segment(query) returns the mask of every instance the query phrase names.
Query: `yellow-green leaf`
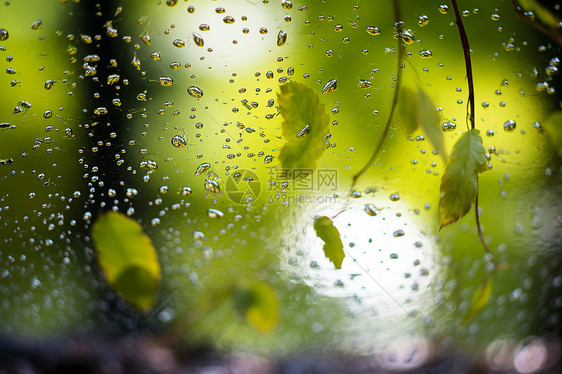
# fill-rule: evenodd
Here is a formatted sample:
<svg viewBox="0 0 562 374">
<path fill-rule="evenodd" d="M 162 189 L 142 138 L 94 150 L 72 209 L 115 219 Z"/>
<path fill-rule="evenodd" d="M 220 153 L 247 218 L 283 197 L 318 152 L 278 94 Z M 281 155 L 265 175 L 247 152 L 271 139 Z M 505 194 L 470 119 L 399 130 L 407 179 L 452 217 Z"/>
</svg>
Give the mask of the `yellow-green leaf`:
<svg viewBox="0 0 562 374">
<path fill-rule="evenodd" d="M 328 216 L 323 216 L 314 218 L 314 229 L 318 237 L 324 241 L 323 249 L 326 257 L 333 263 L 336 269 L 340 269 L 344 258 L 345 258 L 345 253 L 343 249 L 343 246 L 338 229 L 334 226 L 333 222 Z"/>
<path fill-rule="evenodd" d="M 446 226 L 451 223 L 455 222 L 466 214 L 470 209 L 478 191 L 478 183 L 477 174 L 488 169 L 485 151 L 479 130 L 469 130 L 460 137 L 454 146 L 441 179 L 439 209 L 441 220 L 441 228 Z"/>
<path fill-rule="evenodd" d="M 464 316 L 461 322 L 462 326 L 466 324 L 476 316 L 484 307 L 487 303 L 491 295 L 492 291 L 492 280 L 491 276 L 488 276 L 483 283 L 479 286 L 474 295 L 470 307 Z"/>
<path fill-rule="evenodd" d="M 431 99 L 421 87 L 414 89 L 408 86 L 401 87 L 398 103 L 396 118 L 401 128 L 409 135 L 421 127 L 422 130 L 437 151 L 446 162 L 446 157 L 443 136 L 440 126 L 440 117 Z"/>
<path fill-rule="evenodd" d="M 401 129 L 408 135 L 410 135 L 417 130 L 419 125 L 418 118 L 418 96 L 415 90 L 408 86 L 400 87 L 400 91 L 396 114 L 396 119 Z"/>
<path fill-rule="evenodd" d="M 160 280 L 160 268 L 155 250 L 149 237 L 142 231 L 142 227 L 134 220 L 120 213 L 114 212 L 109 212 L 101 215 L 93 225 L 91 234 L 95 249 L 97 250 L 99 262 L 109 284 L 134 305 L 144 311 L 151 307 L 154 303 Z"/>
<path fill-rule="evenodd" d="M 317 159 L 321 156 L 325 148 L 325 137 L 329 132 L 329 117 L 319 99 L 312 89 L 303 84 L 296 82 L 290 82 L 280 86 L 278 101 L 282 118 L 283 136 L 286 142 L 278 156 L 284 168 L 303 169 L 315 168 Z"/>
<path fill-rule="evenodd" d="M 545 128 L 551 139 L 552 143 L 556 148 L 561 155 L 562 153 L 562 111 L 557 111 L 551 115 L 545 123 Z"/>
<path fill-rule="evenodd" d="M 274 290 L 269 284 L 262 282 L 257 282 L 248 287 L 235 288 L 233 295 L 233 300 L 236 309 L 245 316 L 249 324 L 255 328 L 263 332 L 271 332 L 276 326 L 280 317 L 280 302 Z"/>
</svg>

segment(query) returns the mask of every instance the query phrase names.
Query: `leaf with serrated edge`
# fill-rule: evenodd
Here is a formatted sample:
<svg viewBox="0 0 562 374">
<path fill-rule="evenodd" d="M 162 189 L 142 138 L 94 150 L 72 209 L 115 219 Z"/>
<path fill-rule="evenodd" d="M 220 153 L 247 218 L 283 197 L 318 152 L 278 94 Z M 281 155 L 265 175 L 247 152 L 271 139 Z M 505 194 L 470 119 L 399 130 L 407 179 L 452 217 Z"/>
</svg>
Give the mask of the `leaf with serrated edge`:
<svg viewBox="0 0 562 374">
<path fill-rule="evenodd" d="M 418 117 L 417 92 L 409 86 L 400 87 L 400 91 L 396 115 L 396 119 L 400 127 L 408 136 L 418 129 Z"/>
<path fill-rule="evenodd" d="M 445 150 L 443 136 L 440 126 L 440 117 L 431 99 L 420 86 L 417 90 L 407 86 L 401 88 L 399 97 L 396 118 L 399 125 L 408 136 L 420 127 L 435 149 L 446 162 Z"/>
<path fill-rule="evenodd" d="M 479 130 L 470 130 L 462 134 L 454 146 L 441 179 L 439 209 L 441 220 L 441 228 L 446 226 L 451 223 L 455 222 L 466 214 L 470 209 L 478 191 L 478 184 L 477 173 L 487 170 L 487 161 L 485 157 L 485 150 Z"/>
<path fill-rule="evenodd" d="M 314 229 L 318 237 L 324 241 L 323 249 L 326 257 L 333 263 L 336 269 L 340 269 L 344 258 L 345 258 L 345 253 L 343 249 L 343 246 L 338 229 L 334 226 L 333 222 L 328 216 L 323 216 L 314 218 Z"/>
<path fill-rule="evenodd" d="M 492 279 L 489 275 L 482 284 L 478 288 L 475 292 L 472 302 L 468 310 L 462 320 L 460 325 L 465 325 L 477 315 L 484 307 L 487 303 L 491 295 L 492 291 Z"/>
<path fill-rule="evenodd" d="M 151 307 L 154 303 L 160 280 L 160 268 L 155 250 L 150 239 L 143 231 L 139 223 L 123 214 L 115 212 L 109 212 L 99 216 L 92 228 L 91 238 L 98 255 L 98 260 L 108 282 L 114 289 L 120 293 L 134 305 L 144 311 Z"/>
<path fill-rule="evenodd" d="M 282 118 L 283 137 L 286 141 L 279 155 L 283 168 L 302 169 L 310 169 L 315 168 L 317 159 L 321 156 L 325 149 L 325 141 L 324 136 L 329 133 L 329 117 L 319 99 L 312 89 L 303 84 L 296 82 L 290 82 L 280 86 L 280 91 L 277 96 Z M 308 126 L 308 132 L 300 137 L 296 136 L 303 131 Z"/>
<path fill-rule="evenodd" d="M 443 135 L 440 125 L 440 116 L 436 109 L 436 107 L 429 96 L 421 88 L 418 90 L 419 94 L 418 101 L 419 103 L 418 120 L 421 125 L 423 131 L 435 149 L 440 155 L 445 163 L 446 161 L 446 153 L 444 144 Z"/>
</svg>

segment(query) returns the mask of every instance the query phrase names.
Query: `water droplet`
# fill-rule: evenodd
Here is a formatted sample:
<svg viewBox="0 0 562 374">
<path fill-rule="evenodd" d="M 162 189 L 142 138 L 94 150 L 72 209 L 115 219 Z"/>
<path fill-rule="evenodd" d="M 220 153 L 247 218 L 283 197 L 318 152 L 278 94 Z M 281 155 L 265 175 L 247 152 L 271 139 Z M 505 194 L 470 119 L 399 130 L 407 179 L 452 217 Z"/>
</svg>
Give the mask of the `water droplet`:
<svg viewBox="0 0 562 374">
<path fill-rule="evenodd" d="M 376 207 L 372 204 L 365 204 L 364 207 L 365 212 L 370 216 L 375 216 L 377 215 L 377 211 Z"/>
<path fill-rule="evenodd" d="M 211 218 L 220 218 L 224 217 L 224 213 L 219 210 L 211 208 L 209 209 L 208 210 L 208 216 Z"/>
<path fill-rule="evenodd" d="M 398 254 L 394 253 L 392 253 L 388 256 L 392 259 L 398 259 Z"/>
<path fill-rule="evenodd" d="M 285 43 L 287 39 L 287 33 L 282 29 L 281 29 L 278 34 L 277 39 L 277 46 L 283 46 Z"/>
<path fill-rule="evenodd" d="M 429 24 L 429 17 L 426 15 L 420 15 L 418 18 L 418 25 L 421 27 L 423 27 Z"/>
<path fill-rule="evenodd" d="M 203 97 L 203 90 L 200 88 L 196 86 L 191 86 L 189 87 L 188 87 L 187 91 L 192 97 L 199 98 Z"/>
<path fill-rule="evenodd" d="M 380 35 L 380 33 L 381 33 L 379 28 L 374 26 L 366 26 L 366 28 L 365 29 L 368 34 L 373 35 Z"/>
<path fill-rule="evenodd" d="M 8 39 L 9 38 L 9 34 L 7 30 L 3 28 L 0 28 L 0 41 L 4 41 Z"/>
<path fill-rule="evenodd" d="M 220 186 L 219 182 L 215 179 L 206 179 L 205 182 L 204 186 L 206 191 L 217 194 L 221 192 L 220 190 Z"/>
<path fill-rule="evenodd" d="M 150 36 L 145 34 L 146 35 L 141 36 L 141 39 L 145 44 L 150 45 Z"/>
<path fill-rule="evenodd" d="M 126 192 L 126 196 L 129 197 L 133 197 L 138 195 L 138 190 L 134 188 L 127 188 Z"/>
<path fill-rule="evenodd" d="M 428 58 L 432 57 L 432 52 L 429 50 L 421 50 L 419 53 L 419 55 L 423 58 Z"/>
<path fill-rule="evenodd" d="M 39 19 L 34 22 L 33 23 L 31 26 L 32 29 L 35 30 L 36 30 L 42 25 L 43 21 Z"/>
<path fill-rule="evenodd" d="M 505 131 L 513 131 L 516 127 L 516 123 L 515 121 L 510 119 L 511 120 L 506 121 L 503 126 Z"/>
<path fill-rule="evenodd" d="M 174 147 L 179 148 L 185 147 L 187 145 L 187 141 L 184 136 L 180 135 L 174 135 L 171 140 L 171 143 Z"/>
<path fill-rule="evenodd" d="M 370 88 L 372 85 L 371 81 L 367 80 L 359 79 L 358 86 L 361 88 Z"/>
<path fill-rule="evenodd" d="M 189 186 L 185 186 L 183 187 L 182 188 L 182 196 L 188 196 L 192 194 L 192 190 Z"/>
<path fill-rule="evenodd" d="M 400 36 L 405 44 L 412 44 L 415 40 L 415 38 L 413 32 L 409 29 L 405 30 L 403 30 L 400 32 Z"/>
<path fill-rule="evenodd" d="M 442 14 L 447 14 L 448 12 L 448 6 L 443 4 L 439 6 L 439 12 Z"/>
<path fill-rule="evenodd" d="M 135 55 L 134 54 L 133 61 L 132 59 L 131 64 L 138 70 L 140 70 L 141 66 L 141 62 L 139 58 Z"/>
<path fill-rule="evenodd" d="M 395 237 L 401 237 L 405 235 L 404 231 L 400 229 L 395 231 L 394 230 L 393 235 Z"/>
<path fill-rule="evenodd" d="M 163 77 L 159 77 L 159 82 L 161 86 L 170 86 L 173 84 L 173 80 L 172 77 L 166 76 L 161 76 Z"/>
<path fill-rule="evenodd" d="M 302 138 L 310 132 L 310 127 L 311 126 L 307 125 L 296 135 L 298 139 L 299 138 Z"/>
<path fill-rule="evenodd" d="M 206 172 L 210 169 L 211 165 L 208 163 L 202 163 L 202 164 L 198 166 L 195 172 L 195 175 L 200 175 Z"/>
<path fill-rule="evenodd" d="M 200 24 L 199 26 L 199 30 L 202 31 L 208 31 L 210 30 L 210 26 L 207 24 Z"/>
<path fill-rule="evenodd" d="M 54 85 L 56 81 L 54 80 L 47 80 L 44 85 L 45 89 L 47 90 L 51 89 Z"/>
<path fill-rule="evenodd" d="M 176 40 L 173 40 L 172 44 L 177 47 L 180 48 L 186 47 L 185 46 L 185 42 L 183 40 L 179 39 L 174 39 Z"/>
<path fill-rule="evenodd" d="M 99 116 L 107 114 L 108 112 L 107 108 L 103 107 L 99 107 L 94 110 L 94 114 Z"/>
<path fill-rule="evenodd" d="M 204 47 L 204 40 L 201 35 L 200 35 L 197 33 L 193 33 L 193 40 L 196 45 L 200 47 Z"/>
<path fill-rule="evenodd" d="M 226 24 L 231 24 L 235 23 L 235 19 L 231 16 L 226 16 L 223 18 L 223 22 Z"/>
<path fill-rule="evenodd" d="M 328 94 L 334 91 L 337 87 L 337 79 L 332 79 L 325 84 L 321 91 L 322 94 Z"/>
<path fill-rule="evenodd" d="M 272 155 L 266 155 L 264 158 L 264 164 L 268 164 L 272 162 L 274 158 Z"/>
<path fill-rule="evenodd" d="M 495 13 L 491 14 L 491 20 L 496 21 L 498 21 L 500 19 L 500 15 Z"/>
<path fill-rule="evenodd" d="M 553 76 L 557 74 L 558 72 L 558 68 L 556 66 L 550 65 L 545 68 L 545 73 L 549 76 Z"/>
<path fill-rule="evenodd" d="M 112 74 L 107 77 L 107 85 L 113 85 L 115 83 L 119 82 L 120 79 L 120 75 L 118 74 Z"/>
<path fill-rule="evenodd" d="M 360 198 L 362 195 L 360 191 L 354 191 L 351 193 L 351 197 L 354 198 Z"/>
<path fill-rule="evenodd" d="M 293 9 L 292 8 L 292 2 L 288 0 L 282 0 L 281 5 L 284 9 L 289 10 Z M 300 8 L 299 9 L 300 11 Z"/>
<path fill-rule="evenodd" d="M 441 127 L 444 132 L 454 131 L 456 128 L 456 124 L 453 122 L 444 122 Z"/>
<path fill-rule="evenodd" d="M 391 201 L 396 201 L 400 200 L 400 195 L 397 193 L 393 194 L 392 193 L 389 197 Z"/>
<path fill-rule="evenodd" d="M 178 4 L 176 3 L 179 1 L 175 0 L 166 0 L 166 4 L 171 7 L 172 7 Z"/>
</svg>

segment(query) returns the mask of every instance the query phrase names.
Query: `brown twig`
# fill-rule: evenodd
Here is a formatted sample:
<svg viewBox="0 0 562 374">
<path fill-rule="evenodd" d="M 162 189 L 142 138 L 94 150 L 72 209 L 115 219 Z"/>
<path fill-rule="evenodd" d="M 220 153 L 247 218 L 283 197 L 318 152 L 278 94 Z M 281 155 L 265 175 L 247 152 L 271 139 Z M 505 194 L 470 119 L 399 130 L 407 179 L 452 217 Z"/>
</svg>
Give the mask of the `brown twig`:
<svg viewBox="0 0 562 374">
<path fill-rule="evenodd" d="M 518 17 L 531 26 L 543 34 L 551 39 L 560 47 L 562 47 L 562 35 L 556 31 L 558 30 L 552 28 L 548 28 L 544 25 L 535 19 L 528 17 L 525 13 L 523 9 L 516 0 L 511 0 L 516 16 Z"/>
<path fill-rule="evenodd" d="M 469 91 L 468 98 L 468 104 L 467 115 L 470 125 L 470 129 L 475 130 L 475 113 L 474 92 L 474 88 L 472 68 L 470 53 L 470 47 L 468 39 L 456 0 L 451 0 L 455 15 L 457 28 L 458 28 L 463 49 Z M 478 191 L 474 201 L 474 206 L 477 229 L 479 238 L 486 252 L 495 260 L 493 255 L 484 238 L 478 212 L 479 211 L 478 204 Z M 477 186 L 478 184 L 478 175 L 477 177 Z M 478 186 L 477 191 L 480 190 Z"/>
<path fill-rule="evenodd" d="M 358 179 L 371 167 L 373 162 L 381 150 L 384 142 L 389 132 L 395 110 L 397 106 L 399 96 L 401 80 L 403 59 L 405 47 L 400 36 L 402 29 L 401 22 L 401 14 L 399 2 L 398 0 L 393 0 L 394 13 L 395 19 L 395 30 L 398 34 L 398 58 L 395 90 L 391 110 L 382 134 L 379 139 L 374 151 L 366 164 L 353 176 L 351 190 L 353 190 Z"/>
<path fill-rule="evenodd" d="M 473 79 L 471 58 L 470 53 L 470 47 L 467 35 L 462 20 L 456 0 L 451 0 L 455 15 L 457 28 L 458 28 L 460 36 L 463 49 L 466 71 L 468 83 L 469 92 L 468 99 L 468 117 L 471 129 L 475 128 L 474 114 L 475 110 L 474 97 L 474 88 Z"/>
</svg>

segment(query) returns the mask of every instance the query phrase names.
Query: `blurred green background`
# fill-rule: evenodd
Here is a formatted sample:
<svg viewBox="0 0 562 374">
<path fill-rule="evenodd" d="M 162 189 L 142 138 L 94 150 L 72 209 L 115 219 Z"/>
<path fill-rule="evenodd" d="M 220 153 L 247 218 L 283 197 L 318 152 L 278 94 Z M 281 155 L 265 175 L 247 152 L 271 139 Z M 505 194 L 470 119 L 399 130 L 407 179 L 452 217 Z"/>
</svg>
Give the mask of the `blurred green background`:
<svg viewBox="0 0 562 374">
<path fill-rule="evenodd" d="M 10 36 L 1 42 L 0 121 L 10 124 L 0 129 L 0 159 L 14 159 L 9 165 L 0 165 L 0 333 L 40 337 L 97 330 L 120 333 L 172 333 L 180 322 L 188 342 L 209 342 L 220 348 L 278 354 L 313 346 L 363 353 L 379 352 L 394 339 L 414 336 L 479 352 L 498 341 L 518 342 L 529 336 L 559 335 L 562 303 L 560 249 L 560 159 L 541 125 L 559 107 L 558 78 L 554 71 L 561 48 L 517 17 L 508 1 L 474 1 L 460 4 L 471 48 L 475 85 L 476 119 L 493 168 L 480 176 L 480 216 L 486 240 L 502 267 L 499 271 L 485 254 L 477 234 L 473 210 L 462 220 L 439 231 L 439 185 L 444 164 L 420 131 L 409 137 L 394 123 L 374 166 L 360 179 L 351 196 L 351 180 L 370 157 L 388 119 L 396 82 L 397 42 L 393 34 L 394 15 L 391 1 L 293 1 L 292 6 L 280 1 L 164 1 L 50 2 L 29 0 L 4 2 L 0 12 L 0 25 Z M 405 29 L 411 29 L 416 41 L 405 48 L 404 83 L 419 83 L 438 108 L 442 122 L 455 122 L 455 129 L 443 133 L 447 152 L 465 129 L 468 93 L 462 48 L 450 4 L 446 13 L 433 1 L 400 1 Z M 161 289 L 154 309 L 143 315 L 123 300 L 105 283 L 90 237 L 91 226 L 100 213 L 114 209 L 139 221 L 155 246 L 162 269 Z M 336 174 L 335 185 L 321 185 L 319 178 L 307 187 L 291 182 L 281 194 L 279 151 L 284 143 L 277 105 L 278 88 L 287 79 L 305 84 L 316 92 L 330 116 L 330 138 L 316 168 Z M 249 325 L 231 302 L 218 303 L 209 310 L 201 309 L 202 300 L 228 284 L 241 287 L 257 282 L 269 283 L 280 302 L 280 319 L 273 332 L 265 334 Z M 346 257 L 340 270 L 333 269 L 313 228 L 314 216 L 330 216 L 341 235 Z M 247 175 L 251 172 L 261 191 L 255 200 L 243 204 L 228 197 L 234 179 L 242 190 L 248 189 L 236 174 Z M 487 305 L 467 323 L 461 323 L 474 302 L 475 291 L 488 278 L 493 286 Z M 324 95 L 321 88 L 335 78 L 337 90 Z M 187 146 L 174 148 L 170 140 L 180 134 Z M 187 93 L 191 85 L 204 91 L 200 99 Z M 276 45 L 280 29 L 288 34 L 285 45 Z M 516 129 L 506 132 L 504 122 L 514 120 Z M 380 36 L 366 32 L 367 26 L 379 27 Z M 206 162 L 211 173 L 194 174 Z M 370 80 L 370 87 L 360 87 L 359 80 Z M 208 209 L 223 212 L 219 218 Z"/>
</svg>

